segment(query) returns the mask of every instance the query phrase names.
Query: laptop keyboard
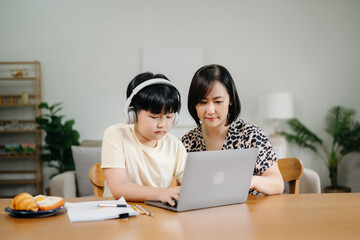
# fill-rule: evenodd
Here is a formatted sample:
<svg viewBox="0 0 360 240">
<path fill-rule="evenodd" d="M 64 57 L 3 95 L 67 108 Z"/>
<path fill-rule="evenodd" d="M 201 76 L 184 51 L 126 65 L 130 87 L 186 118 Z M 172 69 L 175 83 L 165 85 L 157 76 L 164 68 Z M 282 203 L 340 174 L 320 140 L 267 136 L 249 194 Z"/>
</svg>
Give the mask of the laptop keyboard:
<svg viewBox="0 0 360 240">
<path fill-rule="evenodd" d="M 166 203 L 167 206 L 176 208 L 177 206 L 177 200 L 175 199 L 173 199 L 173 201 L 175 204 L 176 205 L 172 206 L 168 203 Z"/>
</svg>

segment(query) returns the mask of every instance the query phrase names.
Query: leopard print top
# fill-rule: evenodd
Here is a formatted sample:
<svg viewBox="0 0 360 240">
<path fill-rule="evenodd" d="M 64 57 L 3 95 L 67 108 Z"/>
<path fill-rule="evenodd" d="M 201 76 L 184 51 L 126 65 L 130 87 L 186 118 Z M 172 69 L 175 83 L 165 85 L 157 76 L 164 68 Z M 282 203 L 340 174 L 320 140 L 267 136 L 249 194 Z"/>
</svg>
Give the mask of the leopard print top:
<svg viewBox="0 0 360 240">
<path fill-rule="evenodd" d="M 257 158 L 256 165 L 254 169 L 253 175 L 259 176 L 269 168 L 273 163 L 277 161 L 277 158 L 273 149 L 268 139 L 264 134 L 260 128 L 252 124 L 239 119 L 239 120 L 233 122 L 230 126 L 224 143 L 222 147 L 222 150 L 243 148 L 241 149 L 254 148 L 258 148 L 259 150 Z M 201 125 L 192 130 L 188 133 L 184 135 L 181 139 L 187 151 L 187 152 L 202 151 L 206 151 L 206 148 L 202 133 Z M 250 189 L 249 194 L 256 195 L 262 194 L 253 189 Z"/>
</svg>

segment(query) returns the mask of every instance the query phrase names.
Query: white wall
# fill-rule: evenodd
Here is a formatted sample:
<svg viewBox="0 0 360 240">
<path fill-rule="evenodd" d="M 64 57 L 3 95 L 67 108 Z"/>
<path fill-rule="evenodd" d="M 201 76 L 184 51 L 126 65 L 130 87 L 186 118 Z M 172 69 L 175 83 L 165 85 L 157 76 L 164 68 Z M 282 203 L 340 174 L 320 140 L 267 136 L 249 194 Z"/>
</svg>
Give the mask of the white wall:
<svg viewBox="0 0 360 240">
<path fill-rule="evenodd" d="M 257 113 L 258 96 L 273 91 L 290 91 L 295 97 L 295 116 L 323 138 L 330 140 L 324 131 L 324 118 L 328 109 L 336 104 L 353 108 L 360 112 L 360 0 L 321 0 L 307 1 L 269 0 L 247 1 L 242 0 L 206 1 L 114 1 L 80 0 L 76 1 L 22 0 L 0 0 L 0 61 L 38 60 L 42 63 L 43 91 L 43 100 L 52 103 L 63 101 L 66 117 L 76 119 L 75 127 L 80 133 L 82 139 L 101 139 L 105 128 L 109 125 L 123 120 L 122 113 L 127 83 L 140 71 L 140 47 L 200 47 L 204 49 L 205 63 L 218 63 L 228 68 L 236 82 L 243 106 L 241 117 L 262 127 L 269 135 L 273 130 L 271 121 L 260 118 Z M 314 154 L 290 145 L 290 154 L 301 159 L 306 166 L 319 172 L 323 186 L 329 184 L 326 167 Z M 354 154 L 351 162 L 356 168 L 350 169 L 344 166 L 341 179 L 355 190 L 360 191 L 358 172 L 360 163 L 359 154 Z M 180 135 L 188 129 L 176 129 L 175 134 Z M 286 129 L 286 125 L 281 122 L 280 129 Z M 345 176 L 353 176 L 354 181 Z"/>
</svg>

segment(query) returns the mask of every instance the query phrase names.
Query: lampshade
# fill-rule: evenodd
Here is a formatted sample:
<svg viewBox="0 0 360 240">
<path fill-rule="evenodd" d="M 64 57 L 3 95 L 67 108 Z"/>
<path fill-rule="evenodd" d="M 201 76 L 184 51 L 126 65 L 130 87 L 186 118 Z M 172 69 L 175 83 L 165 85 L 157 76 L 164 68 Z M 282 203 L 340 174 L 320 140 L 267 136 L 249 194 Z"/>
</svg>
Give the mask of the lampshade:
<svg viewBox="0 0 360 240">
<path fill-rule="evenodd" d="M 259 110 L 261 115 L 265 118 L 272 119 L 288 119 L 293 117 L 294 116 L 293 105 L 293 97 L 290 93 L 284 92 L 276 92 L 274 93 L 270 93 L 264 96 L 260 102 Z"/>
</svg>

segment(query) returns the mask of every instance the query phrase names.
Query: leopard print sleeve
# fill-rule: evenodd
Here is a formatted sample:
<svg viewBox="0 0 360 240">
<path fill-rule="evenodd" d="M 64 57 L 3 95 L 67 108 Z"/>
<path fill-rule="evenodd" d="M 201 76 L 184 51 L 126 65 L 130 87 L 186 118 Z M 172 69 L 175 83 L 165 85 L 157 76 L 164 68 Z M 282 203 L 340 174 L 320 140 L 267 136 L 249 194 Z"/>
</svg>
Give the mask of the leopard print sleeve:
<svg viewBox="0 0 360 240">
<path fill-rule="evenodd" d="M 259 150 L 256 163 L 253 174 L 259 176 L 269 168 L 273 163 L 277 161 L 277 158 L 273 149 L 268 139 L 259 127 L 250 123 L 248 123 L 242 120 L 237 120 L 232 123 L 230 127 L 224 144 L 222 149 L 236 149 L 240 148 L 244 149 L 253 148 L 257 148 Z M 255 195 L 262 194 L 252 189 L 248 193 Z"/>
<path fill-rule="evenodd" d="M 260 175 L 275 162 L 277 161 L 275 153 L 268 139 L 261 129 L 254 124 L 248 123 L 242 120 L 237 120 L 231 124 L 227 136 L 226 140 L 224 144 L 223 149 L 236 149 L 241 148 L 245 149 L 250 148 L 259 148 L 256 165 L 254 171 L 254 175 Z"/>
<path fill-rule="evenodd" d="M 262 131 L 261 129 L 253 125 L 253 126 L 254 127 L 249 129 L 249 142 L 251 147 L 258 148 L 259 150 L 256 163 L 256 166 L 254 170 L 254 175 L 260 175 L 264 172 L 277 161 L 277 156 L 276 158 L 275 152 L 270 143 L 268 139 Z"/>
<path fill-rule="evenodd" d="M 181 140 L 187 152 L 189 152 L 190 145 L 191 139 L 191 137 L 189 136 L 191 132 L 190 132 L 186 134 L 181 138 Z"/>
<path fill-rule="evenodd" d="M 201 126 L 200 126 L 193 129 L 182 137 L 181 140 L 187 152 L 204 151 L 206 150 L 201 130 Z"/>
</svg>

